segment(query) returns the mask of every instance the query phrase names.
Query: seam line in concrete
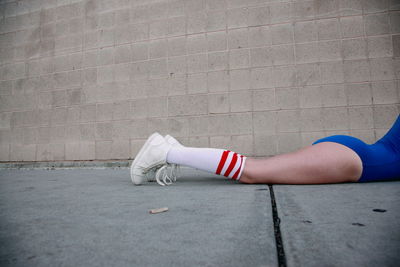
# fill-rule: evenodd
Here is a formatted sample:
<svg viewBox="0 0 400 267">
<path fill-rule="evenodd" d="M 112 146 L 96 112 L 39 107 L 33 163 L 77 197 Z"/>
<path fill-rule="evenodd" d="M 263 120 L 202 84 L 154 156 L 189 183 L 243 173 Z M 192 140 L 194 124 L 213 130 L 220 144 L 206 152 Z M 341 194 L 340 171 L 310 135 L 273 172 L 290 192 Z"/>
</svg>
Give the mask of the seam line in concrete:
<svg viewBox="0 0 400 267">
<path fill-rule="evenodd" d="M 271 202 L 272 212 L 274 227 L 274 232 L 276 244 L 278 262 L 278 266 L 281 267 L 286 267 L 286 260 L 284 248 L 280 229 L 280 219 L 278 215 L 278 211 L 277 209 L 275 197 L 272 185 L 268 185 L 270 192 L 270 196 Z"/>
</svg>

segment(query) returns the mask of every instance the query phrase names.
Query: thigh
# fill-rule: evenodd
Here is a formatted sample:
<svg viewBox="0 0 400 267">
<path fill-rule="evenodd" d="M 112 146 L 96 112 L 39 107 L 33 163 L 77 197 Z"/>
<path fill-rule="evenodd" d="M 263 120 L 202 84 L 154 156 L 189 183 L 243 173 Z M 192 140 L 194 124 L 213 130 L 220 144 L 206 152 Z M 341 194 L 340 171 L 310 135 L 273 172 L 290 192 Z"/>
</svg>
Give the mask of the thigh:
<svg viewBox="0 0 400 267">
<path fill-rule="evenodd" d="M 359 180 L 363 171 L 363 164 L 359 155 L 352 149 L 342 144 L 334 142 L 321 142 L 298 151 L 298 156 L 304 158 L 304 161 L 308 161 L 307 166 L 310 166 L 307 170 L 311 175 L 315 175 L 315 177 L 321 177 L 321 179 L 330 183 L 333 182 L 355 182 Z"/>
<path fill-rule="evenodd" d="M 275 157 L 275 161 L 281 165 L 281 171 L 276 173 L 276 178 L 274 182 L 278 183 L 297 184 L 316 184 L 331 183 L 354 182 L 358 181 L 362 173 L 362 162 L 359 156 L 351 149 L 341 144 L 330 142 L 324 142 L 303 148 L 295 152 Z"/>
<path fill-rule="evenodd" d="M 343 145 L 332 142 L 324 142 L 303 148 L 295 152 L 279 155 L 264 159 L 247 159 L 241 181 L 247 183 L 296 184 L 321 184 L 332 183 L 353 182 L 358 181 L 362 173 L 362 163 L 360 157 L 351 149 Z"/>
</svg>

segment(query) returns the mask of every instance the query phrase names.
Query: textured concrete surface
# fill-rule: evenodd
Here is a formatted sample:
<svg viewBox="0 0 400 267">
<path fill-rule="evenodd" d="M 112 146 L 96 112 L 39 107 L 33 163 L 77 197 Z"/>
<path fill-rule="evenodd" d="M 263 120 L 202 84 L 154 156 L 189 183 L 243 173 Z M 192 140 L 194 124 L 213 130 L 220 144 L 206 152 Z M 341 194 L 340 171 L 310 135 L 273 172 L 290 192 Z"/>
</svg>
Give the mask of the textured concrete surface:
<svg viewBox="0 0 400 267">
<path fill-rule="evenodd" d="M 97 168 L 125 168 L 129 167 L 132 161 L 127 160 L 123 161 L 118 161 L 61 161 L 39 162 L 0 162 L 0 169 L 59 169 L 78 168 L 82 169 L 84 168 L 88 168 L 92 169 Z"/>
<path fill-rule="evenodd" d="M 274 266 L 278 266 L 269 191 L 266 185 L 241 185 L 225 179 L 184 168 L 178 183 L 168 187 L 161 187 L 154 183 L 134 187 L 129 180 L 129 169 L 19 170 L 0 170 L 0 266 L 7 266 Z M 277 206 L 287 266 L 397 266 L 400 259 L 400 181 L 363 184 L 349 184 L 310 186 L 273 186 Z M 169 207 L 168 212 L 152 215 L 147 212 L 152 208 Z"/>
<path fill-rule="evenodd" d="M 281 223 L 281 228 L 288 266 L 399 266 L 400 258 L 400 181 L 363 184 L 349 184 L 302 186 L 273 186 Z"/>
<path fill-rule="evenodd" d="M 179 183 L 169 187 L 162 187 L 156 184 L 134 186 L 130 181 L 128 169 L 76 170 L 0 170 L 0 266 L 276 266 L 277 264 L 270 205 L 269 192 L 265 185 L 256 185 L 252 186 L 236 184 L 223 178 L 217 178 L 193 172 L 182 174 L 191 178 L 181 178 Z M 150 208 L 169 207 L 169 212 L 152 215 L 148 213 Z"/>
<path fill-rule="evenodd" d="M 175 136 L 186 145 L 227 148 L 248 155 L 264 156 L 287 152 L 312 143 L 317 138 L 333 134 L 350 134 L 371 143 L 384 134 L 399 113 L 400 43 L 400 3 L 394 0 L 190 0 L 4 0 L 0 2 L 0 161 L 128 160 L 135 155 L 146 137 L 155 131 Z"/>
</svg>

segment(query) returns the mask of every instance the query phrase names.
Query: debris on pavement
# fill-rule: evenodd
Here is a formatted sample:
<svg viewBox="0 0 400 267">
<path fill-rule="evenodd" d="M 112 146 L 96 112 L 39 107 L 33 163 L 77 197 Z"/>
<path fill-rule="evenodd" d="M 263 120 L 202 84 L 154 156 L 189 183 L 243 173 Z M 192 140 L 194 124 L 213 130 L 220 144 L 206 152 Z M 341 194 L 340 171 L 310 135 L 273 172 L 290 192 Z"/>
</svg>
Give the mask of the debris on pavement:
<svg viewBox="0 0 400 267">
<path fill-rule="evenodd" d="M 169 210 L 168 207 L 162 207 L 164 208 L 152 209 L 148 212 L 151 214 L 155 214 L 165 212 Z"/>
</svg>

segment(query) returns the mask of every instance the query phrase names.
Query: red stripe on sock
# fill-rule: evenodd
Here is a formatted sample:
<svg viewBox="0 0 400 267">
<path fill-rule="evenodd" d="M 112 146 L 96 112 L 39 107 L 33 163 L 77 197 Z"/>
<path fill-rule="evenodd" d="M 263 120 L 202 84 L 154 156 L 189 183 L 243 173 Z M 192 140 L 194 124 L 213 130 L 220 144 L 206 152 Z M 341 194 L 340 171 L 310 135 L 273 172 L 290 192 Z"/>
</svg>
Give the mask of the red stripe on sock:
<svg viewBox="0 0 400 267">
<path fill-rule="evenodd" d="M 224 175 L 226 177 L 228 177 L 230 173 L 233 169 L 235 167 L 238 157 L 237 158 L 237 153 L 234 153 L 231 160 L 230 164 Z"/>
<path fill-rule="evenodd" d="M 224 151 L 221 157 L 221 159 L 219 163 L 218 167 L 216 171 L 216 174 L 220 175 L 220 171 L 221 172 L 223 168 L 227 158 L 230 151 L 229 150 L 225 150 L 227 151 Z"/>
<path fill-rule="evenodd" d="M 237 180 L 239 174 L 241 170 L 243 161 L 243 155 L 240 156 L 241 160 L 240 166 L 232 178 L 232 179 Z"/>
</svg>

